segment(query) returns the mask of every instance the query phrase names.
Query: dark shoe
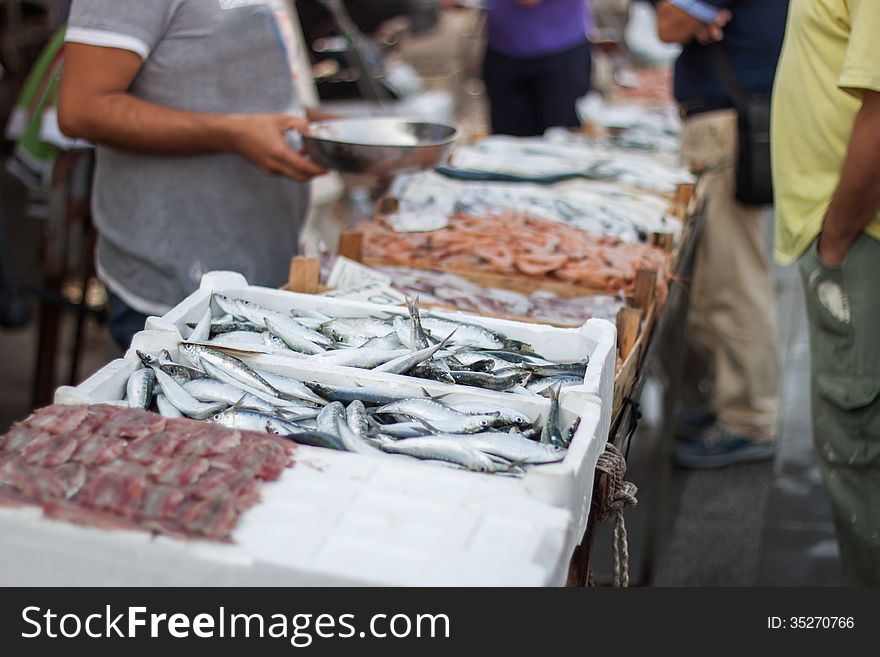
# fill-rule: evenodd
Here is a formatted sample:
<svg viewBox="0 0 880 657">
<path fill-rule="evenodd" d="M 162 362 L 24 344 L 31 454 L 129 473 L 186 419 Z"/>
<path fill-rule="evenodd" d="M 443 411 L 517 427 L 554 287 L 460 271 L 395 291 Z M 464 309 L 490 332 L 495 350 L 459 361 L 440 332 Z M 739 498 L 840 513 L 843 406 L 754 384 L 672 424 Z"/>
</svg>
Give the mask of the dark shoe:
<svg viewBox="0 0 880 657">
<path fill-rule="evenodd" d="M 732 434 L 717 425 L 713 425 L 697 440 L 677 442 L 673 452 L 674 464 L 688 468 L 719 468 L 739 463 L 772 460 L 776 445 L 772 442 L 760 442 Z"/>
<path fill-rule="evenodd" d="M 689 441 L 696 440 L 717 421 L 717 416 L 713 413 L 709 412 L 697 411 L 689 409 L 682 409 L 679 413 L 674 431 L 674 435 L 679 439 Z"/>
</svg>

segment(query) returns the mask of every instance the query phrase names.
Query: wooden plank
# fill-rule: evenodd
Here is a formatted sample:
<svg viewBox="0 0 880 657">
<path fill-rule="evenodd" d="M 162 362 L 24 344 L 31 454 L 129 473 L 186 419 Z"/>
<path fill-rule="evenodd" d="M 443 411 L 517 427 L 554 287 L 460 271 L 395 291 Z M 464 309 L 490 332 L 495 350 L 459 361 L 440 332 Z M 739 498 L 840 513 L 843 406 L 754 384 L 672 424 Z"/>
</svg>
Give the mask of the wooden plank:
<svg viewBox="0 0 880 657">
<path fill-rule="evenodd" d="M 358 262 L 363 262 L 363 247 L 364 237 L 362 233 L 358 232 L 346 232 L 341 235 L 340 240 L 338 254 Z"/>
<path fill-rule="evenodd" d="M 317 294 L 320 290 L 320 260 L 316 258 L 312 258 L 297 256 L 291 260 L 289 272 L 289 279 L 286 288 L 291 291 L 308 294 Z"/>
<path fill-rule="evenodd" d="M 656 293 L 658 274 L 657 270 L 639 270 L 636 275 L 633 302 L 634 307 L 643 310 L 649 309 L 653 303 Z"/>
<path fill-rule="evenodd" d="M 624 399 L 631 393 L 637 377 L 639 369 L 639 357 L 645 336 L 641 335 L 628 359 L 624 360 L 615 377 L 613 392 L 612 417 L 616 417 L 622 405 Z"/>
<path fill-rule="evenodd" d="M 696 187 L 694 184 L 679 184 L 676 190 L 674 204 L 676 215 L 683 221 L 686 219 L 690 211 L 691 202 L 694 196 Z"/>
<path fill-rule="evenodd" d="M 624 308 L 619 311 L 617 318 L 618 338 L 618 345 L 620 357 L 625 361 L 631 354 L 639 338 L 642 320 L 643 311 L 636 308 Z"/>
</svg>

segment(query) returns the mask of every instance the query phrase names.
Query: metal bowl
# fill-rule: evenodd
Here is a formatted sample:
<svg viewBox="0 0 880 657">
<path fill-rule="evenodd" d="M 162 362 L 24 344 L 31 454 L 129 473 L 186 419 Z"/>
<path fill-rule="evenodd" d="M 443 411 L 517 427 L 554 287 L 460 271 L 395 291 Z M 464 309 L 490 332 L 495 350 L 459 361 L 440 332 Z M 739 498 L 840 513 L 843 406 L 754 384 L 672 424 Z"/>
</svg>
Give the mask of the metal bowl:
<svg viewBox="0 0 880 657">
<path fill-rule="evenodd" d="M 328 168 L 347 173 L 386 176 L 432 168 L 444 158 L 452 144 L 459 136 L 458 130 L 451 126 L 393 118 L 357 118 L 313 123 L 310 127 L 312 135 L 303 135 L 305 151 L 314 161 Z"/>
</svg>

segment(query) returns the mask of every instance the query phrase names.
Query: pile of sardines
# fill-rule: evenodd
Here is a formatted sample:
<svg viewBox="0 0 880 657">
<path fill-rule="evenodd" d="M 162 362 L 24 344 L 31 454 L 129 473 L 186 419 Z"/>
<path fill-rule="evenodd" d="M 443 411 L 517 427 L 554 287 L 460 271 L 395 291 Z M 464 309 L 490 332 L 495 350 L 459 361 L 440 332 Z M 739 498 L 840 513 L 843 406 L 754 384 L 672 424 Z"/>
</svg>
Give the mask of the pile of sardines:
<svg viewBox="0 0 880 657">
<path fill-rule="evenodd" d="M 110 403 L 156 411 L 169 418 L 185 417 L 216 422 L 228 428 L 276 434 L 301 444 L 392 458 L 414 458 L 479 472 L 520 475 L 530 466 L 562 461 L 578 425 L 561 426 L 559 407 L 559 383 L 550 389 L 551 406 L 544 421 L 503 405 L 484 401 L 449 404 L 438 398 L 397 395 L 372 387 L 341 387 L 298 381 L 266 371 L 257 370 L 230 354 L 202 344 L 180 342 L 181 362 L 175 362 L 167 350 L 154 355 L 137 351 L 143 365 L 128 378 L 125 399 Z"/>
<path fill-rule="evenodd" d="M 314 311 L 293 310 L 287 315 L 263 308 L 247 300 L 232 298 L 217 294 L 200 321 L 189 325 L 192 330 L 187 340 L 220 349 L 276 353 L 314 363 L 359 368 L 499 391 L 549 397 L 550 388 L 583 384 L 588 360 L 571 363 L 555 363 L 540 357 L 530 346 L 475 324 L 465 323 L 420 312 L 417 299 L 407 299 L 409 315 L 391 314 L 381 317 L 333 318 Z M 215 318 L 213 310 L 215 305 L 223 315 Z"/>
</svg>

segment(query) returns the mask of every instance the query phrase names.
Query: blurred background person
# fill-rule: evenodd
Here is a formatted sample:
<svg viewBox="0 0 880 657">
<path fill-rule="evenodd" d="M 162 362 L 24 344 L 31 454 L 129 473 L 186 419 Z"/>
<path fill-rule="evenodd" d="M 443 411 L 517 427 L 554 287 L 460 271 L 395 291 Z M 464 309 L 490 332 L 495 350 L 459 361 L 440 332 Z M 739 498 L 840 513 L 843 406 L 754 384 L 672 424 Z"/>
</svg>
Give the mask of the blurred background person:
<svg viewBox="0 0 880 657">
<path fill-rule="evenodd" d="M 578 127 L 580 123 L 575 107 L 577 99 L 589 92 L 591 79 L 591 52 L 587 36 L 592 27 L 592 13 L 586 0 L 485 0 L 488 41 L 483 67 L 483 75 L 489 100 L 492 133 L 519 136 L 537 136 L 550 127 Z"/>
<path fill-rule="evenodd" d="M 765 235 L 766 206 L 741 204 L 735 198 L 738 127 L 734 102 L 716 70 L 712 48 L 718 49 L 747 93 L 769 95 L 783 41 L 788 0 L 662 0 L 656 4 L 659 36 L 663 41 L 683 44 L 683 50 L 675 65 L 674 90 L 683 117 L 682 156 L 689 167 L 700 176 L 700 192 L 704 205 L 705 224 L 694 273 L 689 333 L 690 346 L 684 408 L 677 433 L 681 439 L 674 451 L 675 462 L 682 466 L 708 468 L 773 458 L 779 406 L 779 365 L 776 342 L 776 312 L 774 287 Z"/>
</svg>

